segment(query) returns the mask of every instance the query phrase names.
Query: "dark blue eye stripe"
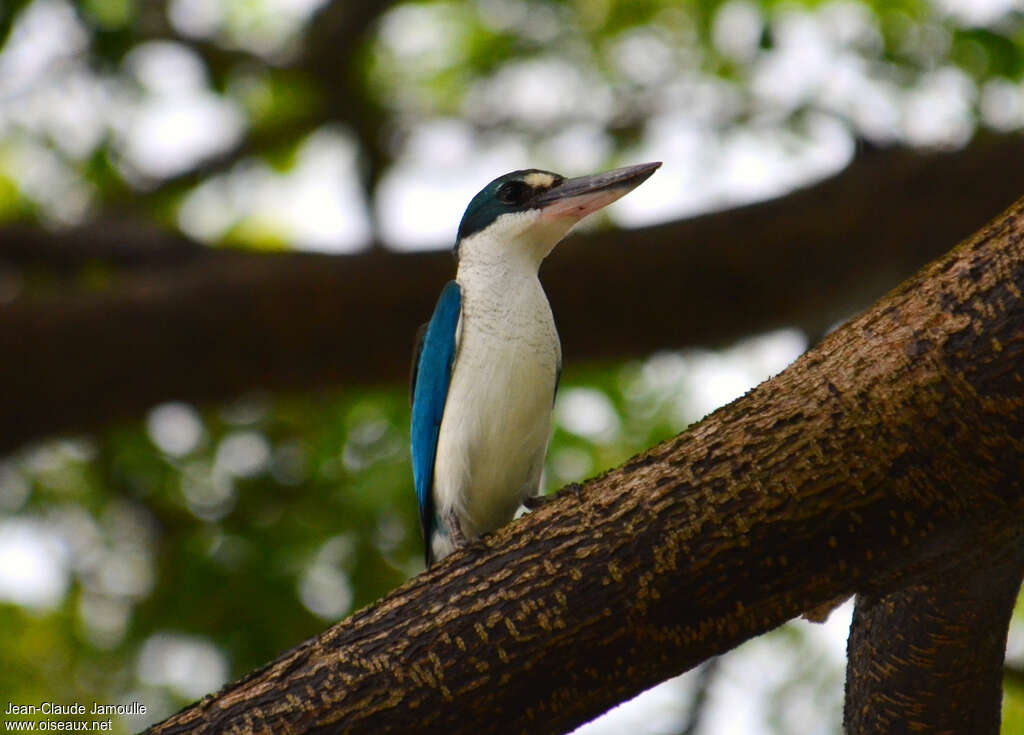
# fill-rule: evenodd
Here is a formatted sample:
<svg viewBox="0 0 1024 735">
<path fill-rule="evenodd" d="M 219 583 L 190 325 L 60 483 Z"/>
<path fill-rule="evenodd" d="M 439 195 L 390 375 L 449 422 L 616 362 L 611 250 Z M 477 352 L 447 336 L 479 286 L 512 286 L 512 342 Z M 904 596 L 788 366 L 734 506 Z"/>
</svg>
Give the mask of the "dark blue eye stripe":
<svg viewBox="0 0 1024 735">
<path fill-rule="evenodd" d="M 530 174 L 545 174 L 553 177 L 552 181 L 560 181 L 563 177 L 554 173 L 537 169 L 526 169 L 512 172 L 497 178 L 484 187 L 470 202 L 459 226 L 455 248 L 457 254 L 459 241 L 471 236 L 487 228 L 502 214 L 529 210 L 533 188 L 522 180 Z M 522 197 L 506 197 L 503 188 L 508 184 L 518 184 L 522 189 Z"/>
</svg>

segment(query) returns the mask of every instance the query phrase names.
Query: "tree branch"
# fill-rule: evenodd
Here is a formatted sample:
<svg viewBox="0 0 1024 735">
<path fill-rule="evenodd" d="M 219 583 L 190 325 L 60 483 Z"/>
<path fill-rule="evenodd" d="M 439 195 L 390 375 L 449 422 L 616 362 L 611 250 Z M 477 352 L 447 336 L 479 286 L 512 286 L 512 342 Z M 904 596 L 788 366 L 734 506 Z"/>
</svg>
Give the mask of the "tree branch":
<svg viewBox="0 0 1024 735">
<path fill-rule="evenodd" d="M 1020 537 L 1024 494 L 1024 205 L 1023 198 L 1010 211 L 830 336 L 785 371 L 677 437 L 588 482 L 579 497 L 570 493 L 473 544 L 389 595 L 247 677 L 152 728 L 150 732 L 330 732 L 561 733 L 611 706 L 828 600 L 853 593 L 883 596 L 930 579 L 959 563 L 979 537 L 1000 545 Z M 663 314 L 660 323 L 669 327 L 678 314 Z"/>
<path fill-rule="evenodd" d="M 212 253 L 209 247 L 170 231 L 155 228 L 151 223 L 125 218 L 100 220 L 72 230 L 52 231 L 22 223 L 13 223 L 0 228 L 0 268 L 5 266 L 13 270 L 36 269 L 63 276 L 74 276 L 91 265 L 124 271 L 143 270 L 158 272 L 166 269 L 170 275 L 178 268 L 196 263 Z"/>
<path fill-rule="evenodd" d="M 993 544 L 989 539 L 978 538 L 972 550 L 955 567 L 879 599 L 858 596 L 849 637 L 844 724 L 847 735 L 923 732 L 952 735 L 995 735 L 999 734 L 1004 655 L 1009 624 L 1024 568 L 1024 546 L 1020 537 Z"/>
<path fill-rule="evenodd" d="M 133 270 L 102 290 L 63 289 L 49 298 L 24 297 L 0 306 L 0 353 L 17 356 L 0 362 L 0 379 L 8 398 L 0 404 L 0 452 L 51 433 L 92 429 L 165 400 L 217 401 L 254 389 L 305 389 L 333 384 L 404 380 L 416 326 L 428 318 L 440 287 L 454 272 L 449 252 L 405 254 L 373 252 L 352 256 L 247 253 L 210 249 L 164 234 L 132 234 L 133 226 L 102 225 L 80 231 L 0 230 L 0 259 L 20 268 L 51 264 L 73 269 L 103 257 Z M 773 201 L 629 232 L 606 231 L 572 237 L 553 252 L 541 273 L 555 313 L 568 364 L 589 359 L 618 359 L 686 345 L 721 343 L 756 331 L 795 325 L 816 336 L 943 251 L 1024 189 L 1024 148 L 1018 135 L 979 142 L 969 150 L 938 154 L 894 150 L 861 159 L 837 177 Z"/>
<path fill-rule="evenodd" d="M 191 169 L 162 179 L 157 187 L 150 192 L 135 193 L 137 197 L 149 198 L 172 195 L 184 192 L 214 175 L 225 171 L 246 158 L 268 154 L 278 149 L 295 144 L 318 128 L 332 120 L 325 110 L 315 108 L 304 114 L 277 120 L 261 128 L 248 130 L 238 142 L 229 148 L 202 159 Z"/>
<path fill-rule="evenodd" d="M 716 657 L 708 660 L 701 664 L 696 674 L 697 678 L 687 718 L 680 731 L 680 735 L 697 735 L 706 714 L 708 698 L 712 684 L 719 669 L 721 660 Z"/>
<path fill-rule="evenodd" d="M 154 191 L 138 194 L 145 197 L 178 193 L 196 185 L 209 176 L 222 172 L 249 156 L 264 154 L 284 145 L 294 143 L 320 126 L 333 121 L 348 125 L 360 140 L 372 160 L 376 161 L 382 144 L 375 140 L 380 130 L 382 111 L 371 106 L 368 100 L 354 96 L 351 80 L 358 77 L 352 61 L 355 50 L 366 40 L 376 21 L 395 1 L 373 2 L 345 0 L 332 0 L 317 10 L 306 25 L 301 53 L 292 58 L 274 60 L 266 58 L 210 40 L 181 37 L 166 20 L 166 13 L 155 14 L 158 21 L 145 30 L 147 39 L 171 40 L 188 46 L 200 56 L 219 84 L 234 68 L 244 65 L 260 68 L 276 66 L 312 76 L 326 96 L 326 104 L 305 114 L 262 129 L 250 130 L 232 147 L 199 161 L 193 168 L 162 180 Z M 370 137 L 367 131 L 378 131 Z"/>
<path fill-rule="evenodd" d="M 332 117 L 347 126 L 359 143 L 361 152 L 360 171 L 362 188 L 368 202 L 373 202 L 377 185 L 392 156 L 386 144 L 388 115 L 368 89 L 366 75 L 352 61 L 355 54 L 367 40 L 378 19 L 395 4 L 395 0 L 372 2 L 356 2 L 335 0 L 319 10 L 307 34 L 306 52 L 297 64 L 319 82 L 327 97 L 327 109 Z M 371 219 L 376 215 L 372 205 L 367 212 Z M 378 248 L 376 241 L 371 247 Z"/>
</svg>

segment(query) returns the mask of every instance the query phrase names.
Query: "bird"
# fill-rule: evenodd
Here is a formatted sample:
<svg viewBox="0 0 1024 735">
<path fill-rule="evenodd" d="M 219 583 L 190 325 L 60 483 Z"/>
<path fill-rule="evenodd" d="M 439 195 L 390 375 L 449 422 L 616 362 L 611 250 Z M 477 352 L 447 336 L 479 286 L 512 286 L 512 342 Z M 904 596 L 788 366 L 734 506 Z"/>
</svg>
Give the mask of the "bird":
<svg viewBox="0 0 1024 735">
<path fill-rule="evenodd" d="M 537 274 L 542 261 L 578 221 L 625 195 L 651 176 L 662 163 L 652 162 L 572 179 L 541 169 L 517 170 L 494 179 L 472 198 L 459 224 L 454 251 L 457 265 L 455 278 L 444 285 L 430 320 L 418 331 L 411 374 L 411 456 L 427 567 L 482 534 L 493 531 L 511 521 L 521 505 L 539 505 L 540 482 L 550 435 L 551 416 L 561 370 L 561 346 L 551 309 Z"/>
</svg>

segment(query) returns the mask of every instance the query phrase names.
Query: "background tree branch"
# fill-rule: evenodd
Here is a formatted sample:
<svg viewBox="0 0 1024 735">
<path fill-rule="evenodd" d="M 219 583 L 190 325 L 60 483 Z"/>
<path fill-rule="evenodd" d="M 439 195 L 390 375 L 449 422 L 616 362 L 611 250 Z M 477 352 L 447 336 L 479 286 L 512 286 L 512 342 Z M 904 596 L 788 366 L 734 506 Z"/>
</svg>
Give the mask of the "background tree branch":
<svg viewBox="0 0 1024 735">
<path fill-rule="evenodd" d="M 826 601 L 853 593 L 881 597 L 930 581 L 978 553 L 979 537 L 1000 549 L 1016 548 L 1022 533 L 1024 426 L 1024 204 L 1022 198 L 1008 212 L 833 334 L 782 373 L 683 433 L 587 483 L 579 497 L 571 493 L 482 539 L 370 606 L 234 684 L 152 728 L 149 732 L 380 732 L 416 729 L 426 732 L 564 732 L 628 697 Z M 950 709 L 964 704 L 945 697 Z"/>
<path fill-rule="evenodd" d="M 267 57 L 213 40 L 182 36 L 169 21 L 165 7 L 147 14 L 142 34 L 147 40 L 166 40 L 185 45 L 201 57 L 217 87 L 223 87 L 232 73 L 241 69 L 280 70 L 296 74 L 296 82 L 308 78 L 322 96 L 307 112 L 281 120 L 272 119 L 265 127 L 247 130 L 238 142 L 227 149 L 203 159 L 187 170 L 162 179 L 151 192 L 134 192 L 135 200 L 179 194 L 248 157 L 262 155 L 293 145 L 322 125 L 336 123 L 346 126 L 358 140 L 364 155 L 364 174 L 381 170 L 387 157 L 383 148 L 381 122 L 386 116 L 364 92 L 360 75 L 364 69 L 355 61 L 362 46 L 366 44 L 377 21 L 395 2 L 345 2 L 335 0 L 325 4 L 316 11 L 305 29 L 299 53 Z M 119 201 L 127 198 L 120 191 Z M 370 179 L 375 185 L 377 173 Z"/>
<path fill-rule="evenodd" d="M 105 286 L 67 287 L 42 295 L 28 294 L 0 306 L 0 352 L 15 356 L 0 363 L 0 380 L 10 397 L 0 408 L 0 451 L 52 433 L 93 429 L 164 400 L 217 401 L 254 389 L 293 389 L 405 379 L 414 330 L 428 317 L 441 284 L 454 272 L 449 252 L 402 254 L 378 251 L 349 256 L 258 254 L 208 249 L 170 234 L 102 225 L 54 234 L 25 228 L 0 229 L 0 272 L 4 263 L 16 273 L 33 268 L 70 271 L 106 263 L 117 266 Z M 1024 149 L 1017 135 L 982 141 L 963 151 L 925 154 L 896 149 L 866 156 L 832 179 L 773 201 L 632 231 L 586 233 L 563 242 L 541 270 L 563 340 L 567 363 L 644 355 L 659 349 L 726 342 L 754 331 L 796 325 L 815 337 L 871 300 L 1002 207 L 1024 188 Z"/>
</svg>

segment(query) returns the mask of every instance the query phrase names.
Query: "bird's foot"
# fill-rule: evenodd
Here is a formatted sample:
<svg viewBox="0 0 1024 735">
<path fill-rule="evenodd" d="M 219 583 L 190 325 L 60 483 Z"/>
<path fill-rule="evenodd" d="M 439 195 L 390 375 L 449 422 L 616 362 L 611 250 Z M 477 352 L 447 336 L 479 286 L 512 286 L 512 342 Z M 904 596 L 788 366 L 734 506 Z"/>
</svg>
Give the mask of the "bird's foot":
<svg viewBox="0 0 1024 735">
<path fill-rule="evenodd" d="M 540 495 L 533 495 L 523 498 L 522 503 L 524 507 L 531 511 L 541 507 L 554 499 L 554 496 Z"/>
<path fill-rule="evenodd" d="M 582 485 L 577 482 L 571 482 L 559 490 L 555 497 L 558 497 L 568 493 L 572 493 L 578 501 L 581 497 L 582 489 Z"/>
<path fill-rule="evenodd" d="M 579 483 L 573 482 L 560 489 L 555 495 L 541 495 L 529 496 L 523 499 L 522 504 L 529 510 L 534 510 L 541 507 L 558 498 L 570 492 L 578 499 L 580 499 L 582 487 Z"/>
<path fill-rule="evenodd" d="M 455 548 L 461 548 L 466 546 L 468 542 L 463 532 L 458 518 L 454 509 L 449 509 L 443 515 L 443 520 L 449 537 Z"/>
</svg>

